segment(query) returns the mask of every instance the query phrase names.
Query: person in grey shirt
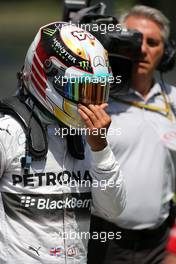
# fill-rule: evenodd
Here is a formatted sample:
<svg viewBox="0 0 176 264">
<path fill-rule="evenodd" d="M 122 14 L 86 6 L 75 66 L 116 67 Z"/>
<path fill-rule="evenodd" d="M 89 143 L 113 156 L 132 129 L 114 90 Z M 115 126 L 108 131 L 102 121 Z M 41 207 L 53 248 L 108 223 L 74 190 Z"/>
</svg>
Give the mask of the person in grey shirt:
<svg viewBox="0 0 176 264">
<path fill-rule="evenodd" d="M 175 182 L 176 124 L 175 120 L 176 100 L 176 89 L 163 81 L 159 82 L 154 79 L 154 71 L 158 68 L 161 72 L 167 69 L 163 69 L 163 57 L 167 49 L 166 45 L 169 37 L 169 21 L 160 11 L 150 7 L 142 6 L 135 6 L 127 13 L 122 17 L 121 21 L 124 27 L 140 31 L 143 35 L 141 51 L 141 56 L 133 63 L 131 86 L 128 92 L 122 95 L 118 95 L 118 91 L 112 94 L 109 105 L 108 111 L 112 119 L 111 127 L 111 132 L 119 127 L 122 135 L 118 136 L 112 133 L 108 133 L 108 140 L 114 153 L 121 165 L 125 179 L 127 191 L 127 201 L 126 208 L 118 218 L 110 220 L 114 223 L 114 226 L 100 218 L 95 216 L 92 217 L 92 221 L 91 230 L 115 230 L 123 232 L 121 240 L 109 240 L 107 244 L 102 247 L 100 241 L 89 241 L 89 259 L 88 263 L 105 264 L 152 264 L 161 263 L 164 257 L 165 250 L 169 229 L 170 200 L 172 200 L 175 190 Z M 97 249 L 94 255 L 93 247 Z"/>
</svg>

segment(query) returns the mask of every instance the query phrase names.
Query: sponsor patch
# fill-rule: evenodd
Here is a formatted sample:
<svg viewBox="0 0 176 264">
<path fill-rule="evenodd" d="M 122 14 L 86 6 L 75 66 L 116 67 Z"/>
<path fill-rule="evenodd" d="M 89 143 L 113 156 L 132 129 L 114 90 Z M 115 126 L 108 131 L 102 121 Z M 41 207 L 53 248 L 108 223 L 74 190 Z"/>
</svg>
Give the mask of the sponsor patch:
<svg viewBox="0 0 176 264">
<path fill-rule="evenodd" d="M 66 251 L 63 246 L 54 247 L 50 248 L 49 254 L 51 255 L 49 256 L 64 257 L 65 255 L 66 252 L 66 256 L 70 258 L 71 258 L 75 257 L 78 253 L 78 249 L 75 246 L 71 245 L 70 247 L 69 245 Z"/>
</svg>

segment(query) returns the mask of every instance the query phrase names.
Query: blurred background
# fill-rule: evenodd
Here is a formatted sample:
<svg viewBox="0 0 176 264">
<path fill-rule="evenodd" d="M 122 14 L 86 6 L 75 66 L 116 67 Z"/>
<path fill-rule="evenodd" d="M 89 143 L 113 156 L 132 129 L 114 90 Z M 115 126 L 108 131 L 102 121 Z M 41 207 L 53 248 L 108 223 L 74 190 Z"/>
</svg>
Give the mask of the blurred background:
<svg viewBox="0 0 176 264">
<path fill-rule="evenodd" d="M 17 86 L 16 72 L 20 71 L 24 61 L 25 55 L 29 46 L 37 32 L 40 26 L 48 23 L 54 21 L 62 20 L 64 1 L 62 0 L 52 0 L 48 1 L 44 0 L 43 1 L 39 0 L 0 0 L 0 79 L 1 83 L 0 90 L 0 98 L 14 94 Z M 107 6 L 106 14 L 119 15 L 130 7 L 136 4 L 143 4 L 155 7 L 161 10 L 171 21 L 171 28 L 172 36 L 176 41 L 176 17 L 175 13 L 176 7 L 176 1 L 174 0 L 123 0 L 102 0 Z M 176 86 L 176 79 L 175 68 L 173 71 L 165 75 L 165 80 Z M 92 0 L 91 5 L 101 1 Z"/>
</svg>

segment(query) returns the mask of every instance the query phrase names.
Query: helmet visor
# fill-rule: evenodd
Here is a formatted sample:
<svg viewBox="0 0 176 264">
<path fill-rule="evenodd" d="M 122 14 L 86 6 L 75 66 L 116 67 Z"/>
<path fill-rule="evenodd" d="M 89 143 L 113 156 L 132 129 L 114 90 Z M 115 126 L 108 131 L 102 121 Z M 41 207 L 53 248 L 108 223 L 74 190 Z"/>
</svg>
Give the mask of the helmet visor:
<svg viewBox="0 0 176 264">
<path fill-rule="evenodd" d="M 98 77 L 91 78 L 81 77 L 78 77 L 74 78 L 69 78 L 64 84 L 62 88 L 62 95 L 69 100 L 81 103 L 88 105 L 89 104 L 100 104 L 104 103 L 108 101 L 109 93 L 109 89 L 110 85 L 107 77 L 100 78 Z"/>
</svg>

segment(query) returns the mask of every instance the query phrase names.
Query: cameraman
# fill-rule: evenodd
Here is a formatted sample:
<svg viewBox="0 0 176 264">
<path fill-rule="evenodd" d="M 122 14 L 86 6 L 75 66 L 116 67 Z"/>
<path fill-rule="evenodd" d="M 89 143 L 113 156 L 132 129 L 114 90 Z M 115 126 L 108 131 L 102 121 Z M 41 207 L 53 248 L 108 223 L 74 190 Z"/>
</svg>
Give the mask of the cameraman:
<svg viewBox="0 0 176 264">
<path fill-rule="evenodd" d="M 170 215 L 170 203 L 174 195 L 175 183 L 176 146 L 175 139 L 176 131 L 175 120 L 176 98 L 176 91 L 174 87 L 163 82 L 158 82 L 154 77 L 154 73 L 157 68 L 162 69 L 169 36 L 169 21 L 159 10 L 145 6 L 134 6 L 128 13 L 124 14 L 120 21 L 125 28 L 138 30 L 143 34 L 143 38 L 140 57 L 133 63 L 131 87 L 127 93 L 121 95 L 113 96 L 109 103 L 109 112 L 112 119 L 111 130 L 120 127 L 122 132 L 121 136 L 109 135 L 108 139 L 116 157 L 120 162 L 126 182 L 127 194 L 127 202 L 126 207 L 122 214 L 116 219 L 111 219 L 112 224 L 96 216 L 92 216 L 91 232 L 94 230 L 113 230 L 114 232 L 121 231 L 122 238 L 110 240 L 103 244 L 96 241 L 90 240 L 89 245 L 89 259 L 88 263 L 105 264 L 152 264 L 161 263 L 165 254 L 165 250 L 171 223 L 171 218 L 175 217 Z"/>
</svg>

